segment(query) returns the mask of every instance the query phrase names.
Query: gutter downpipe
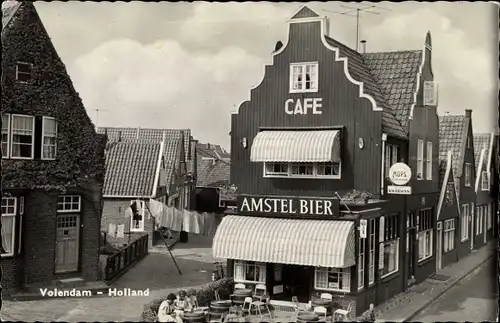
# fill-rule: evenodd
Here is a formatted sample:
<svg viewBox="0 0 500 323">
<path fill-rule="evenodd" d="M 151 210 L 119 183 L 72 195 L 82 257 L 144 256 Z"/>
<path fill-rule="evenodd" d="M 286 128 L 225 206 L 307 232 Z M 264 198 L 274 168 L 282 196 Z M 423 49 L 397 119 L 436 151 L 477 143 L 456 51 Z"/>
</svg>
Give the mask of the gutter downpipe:
<svg viewBox="0 0 500 323">
<path fill-rule="evenodd" d="M 387 135 L 388 134 L 384 133 L 382 135 L 382 151 L 381 170 L 381 196 L 384 195 L 385 179 L 384 173 L 385 165 L 385 148 L 387 139 Z"/>
</svg>

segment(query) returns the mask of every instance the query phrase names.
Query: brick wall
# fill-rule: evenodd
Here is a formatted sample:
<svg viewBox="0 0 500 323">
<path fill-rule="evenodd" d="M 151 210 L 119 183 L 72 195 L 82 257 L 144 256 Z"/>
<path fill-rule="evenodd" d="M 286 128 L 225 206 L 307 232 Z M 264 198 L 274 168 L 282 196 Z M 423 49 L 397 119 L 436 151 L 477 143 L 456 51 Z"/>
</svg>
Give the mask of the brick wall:
<svg viewBox="0 0 500 323">
<path fill-rule="evenodd" d="M 108 228 L 110 223 L 117 225 L 125 224 L 125 233 L 123 238 L 112 237 L 108 234 L 105 236 L 108 243 L 115 247 L 121 247 L 137 239 L 145 234 L 149 234 L 148 243 L 148 247 L 151 248 L 153 244 L 154 221 L 149 215 L 147 208 L 145 214 L 144 232 L 134 232 L 130 232 L 130 225 L 131 218 L 125 218 L 125 211 L 130 205 L 131 199 L 104 199 L 104 204 L 101 222 L 101 231 L 108 233 Z M 129 231 L 131 236 L 129 238 Z"/>
<path fill-rule="evenodd" d="M 8 257 L 2 258 L 1 266 L 2 274 L 1 280 L 1 284 L 3 290 L 12 290 L 20 287 L 20 279 L 22 279 L 23 259 L 20 255 L 15 257 Z"/>
</svg>

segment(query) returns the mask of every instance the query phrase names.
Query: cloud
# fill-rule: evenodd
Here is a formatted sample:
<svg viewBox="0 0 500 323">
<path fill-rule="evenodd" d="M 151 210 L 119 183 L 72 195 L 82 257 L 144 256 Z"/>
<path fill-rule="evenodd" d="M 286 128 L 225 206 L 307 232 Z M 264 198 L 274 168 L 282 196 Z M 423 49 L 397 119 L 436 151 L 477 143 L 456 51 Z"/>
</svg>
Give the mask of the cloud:
<svg viewBox="0 0 500 323">
<path fill-rule="evenodd" d="M 227 135 L 231 110 L 247 96 L 250 87 L 261 78 L 263 60 L 237 47 L 226 47 L 215 53 L 189 53 L 176 41 L 167 39 L 144 45 L 131 39 L 117 39 L 103 44 L 90 52 L 79 57 L 69 68 L 72 78 L 90 113 L 95 109 L 108 110 L 99 115 L 99 125 L 119 124 L 127 126 L 178 128 L 191 128 L 201 140 L 220 143 L 228 147 L 229 139 Z"/>
</svg>

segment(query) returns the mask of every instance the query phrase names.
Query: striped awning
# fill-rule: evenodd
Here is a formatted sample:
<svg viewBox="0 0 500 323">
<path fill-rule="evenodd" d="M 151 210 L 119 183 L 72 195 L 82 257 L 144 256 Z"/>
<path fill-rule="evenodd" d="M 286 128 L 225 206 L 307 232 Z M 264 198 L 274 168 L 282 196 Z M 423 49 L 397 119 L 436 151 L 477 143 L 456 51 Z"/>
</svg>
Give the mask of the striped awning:
<svg viewBox="0 0 500 323">
<path fill-rule="evenodd" d="M 325 130 L 323 131 L 262 131 L 257 134 L 252 143 L 250 160 L 253 162 L 329 162 L 333 161 L 340 162 L 340 139 L 338 130 Z"/>
<path fill-rule="evenodd" d="M 355 242 L 354 221 L 310 220 L 273 218 L 264 218 L 245 216 L 229 215 L 224 217 L 215 234 L 212 250 L 214 258 L 300 265 L 343 268 L 355 265 Z"/>
</svg>

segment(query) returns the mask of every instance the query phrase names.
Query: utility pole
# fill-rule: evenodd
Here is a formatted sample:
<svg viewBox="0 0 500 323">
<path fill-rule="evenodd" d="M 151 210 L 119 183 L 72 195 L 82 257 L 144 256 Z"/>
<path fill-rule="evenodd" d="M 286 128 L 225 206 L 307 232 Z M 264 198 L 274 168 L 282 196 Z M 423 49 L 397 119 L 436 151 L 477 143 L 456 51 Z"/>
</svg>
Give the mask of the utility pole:
<svg viewBox="0 0 500 323">
<path fill-rule="evenodd" d="M 95 109 L 91 111 L 95 111 L 96 113 L 96 128 L 98 128 L 99 116 L 99 112 L 102 111 L 107 112 L 110 110 L 100 109 Z"/>
<path fill-rule="evenodd" d="M 363 12 L 369 13 L 375 15 L 380 15 L 380 12 L 372 11 L 372 9 L 380 9 L 388 11 L 392 11 L 389 9 L 374 5 L 366 6 L 368 7 L 359 8 L 342 5 L 339 5 L 343 8 L 349 10 L 343 11 L 335 11 L 324 9 L 324 11 L 331 12 L 335 14 L 356 17 L 356 51 L 359 51 L 360 31 L 360 19 L 363 18 L 359 13 Z"/>
</svg>

